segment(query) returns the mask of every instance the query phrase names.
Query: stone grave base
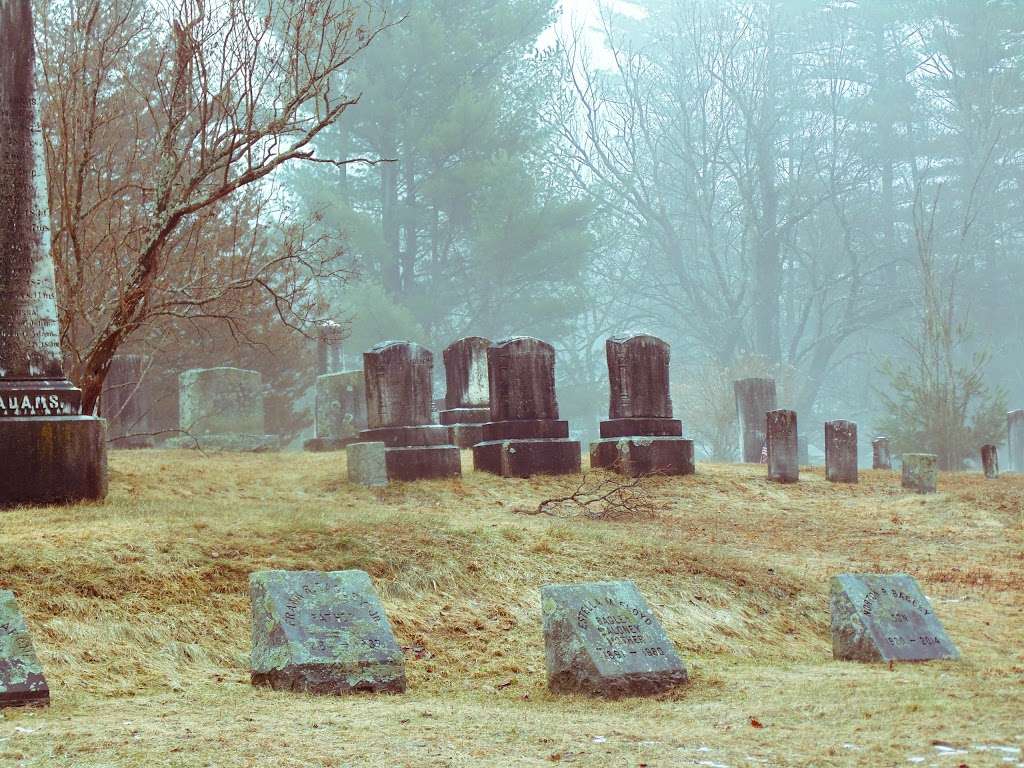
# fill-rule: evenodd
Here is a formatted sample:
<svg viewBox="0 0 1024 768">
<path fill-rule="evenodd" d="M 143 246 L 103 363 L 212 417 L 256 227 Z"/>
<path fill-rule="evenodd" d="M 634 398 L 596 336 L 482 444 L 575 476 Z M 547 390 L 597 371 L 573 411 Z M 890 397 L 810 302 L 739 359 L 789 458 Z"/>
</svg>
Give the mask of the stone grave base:
<svg viewBox="0 0 1024 768">
<path fill-rule="evenodd" d="M 382 442 L 390 448 L 408 447 L 449 446 L 449 429 L 445 426 L 430 424 L 432 425 L 388 427 L 364 430 L 359 433 L 359 442 Z"/>
<path fill-rule="evenodd" d="M 358 437 L 354 435 L 346 438 L 316 437 L 304 442 L 303 446 L 303 450 L 307 452 L 319 453 L 332 452 L 339 452 L 344 450 L 350 445 L 359 441 Z"/>
<path fill-rule="evenodd" d="M 0 419 L 0 444 L 3 448 L 3 471 L 0 475 L 0 507 L 21 504 L 67 503 L 86 500 L 101 500 L 106 497 L 108 488 L 107 463 L 107 420 L 85 416 L 54 416 L 50 417 L 17 417 Z"/>
<path fill-rule="evenodd" d="M 484 441 L 483 424 L 455 424 L 449 426 L 450 442 L 461 449 L 467 449 L 471 448 L 477 444 Z"/>
<path fill-rule="evenodd" d="M 141 436 L 127 436 L 112 440 L 109 448 L 119 450 L 142 450 L 154 448 L 155 442 L 153 438 Z"/>
<path fill-rule="evenodd" d="M 482 442 L 473 447 L 474 469 L 507 477 L 528 477 L 535 474 L 548 475 L 575 474 L 581 471 L 581 450 L 579 442 L 566 439 L 541 439 L 511 439 Z"/>
<path fill-rule="evenodd" d="M 252 685 L 269 687 L 275 690 L 320 695 L 341 695 L 364 692 L 371 693 L 404 693 L 406 689 L 406 677 L 401 659 L 382 660 L 373 664 L 360 663 L 349 666 L 338 664 L 307 664 L 299 666 L 291 666 L 265 673 L 251 672 Z"/>
<path fill-rule="evenodd" d="M 165 442 L 164 447 L 172 449 L 192 449 L 196 450 L 247 453 L 263 453 L 276 452 L 281 449 L 281 440 L 279 436 L 273 435 L 231 434 L 205 434 L 201 435 L 173 437 Z"/>
<path fill-rule="evenodd" d="M 457 477 L 461 475 L 461 457 L 459 449 L 452 445 L 429 446 L 387 447 L 385 454 L 387 476 L 389 481 L 412 481 L 416 480 Z"/>
<path fill-rule="evenodd" d="M 439 423 L 446 426 L 451 426 L 459 424 L 482 424 L 490 421 L 490 412 L 489 408 L 459 408 L 441 411 L 439 414 Z"/>
<path fill-rule="evenodd" d="M 348 478 L 349 482 L 365 486 L 386 486 L 388 482 L 386 462 L 386 446 L 378 441 L 373 443 L 354 443 L 346 447 L 346 459 Z"/>
<path fill-rule="evenodd" d="M 602 439 L 608 439 L 625 437 L 642 436 L 681 437 L 683 433 L 683 426 L 680 420 L 664 418 L 622 418 L 605 420 L 600 423 L 600 434 Z"/>
<path fill-rule="evenodd" d="M 631 477 L 646 475 L 690 475 L 695 473 L 693 441 L 675 437 L 634 436 L 621 438 L 606 439 L 590 444 L 590 467 L 609 469 Z"/>
</svg>

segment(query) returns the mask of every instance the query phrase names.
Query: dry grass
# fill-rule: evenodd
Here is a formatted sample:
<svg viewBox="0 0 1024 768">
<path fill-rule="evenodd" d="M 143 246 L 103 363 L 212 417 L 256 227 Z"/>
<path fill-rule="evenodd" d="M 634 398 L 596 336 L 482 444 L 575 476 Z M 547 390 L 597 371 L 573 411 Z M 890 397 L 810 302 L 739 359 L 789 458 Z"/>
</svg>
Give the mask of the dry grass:
<svg viewBox="0 0 1024 768">
<path fill-rule="evenodd" d="M 698 477 L 652 481 L 659 512 L 652 518 L 614 522 L 528 517 L 514 512 L 574 486 L 575 479 L 503 480 L 470 472 L 459 482 L 425 482 L 375 491 L 346 485 L 340 455 L 202 456 L 184 452 L 115 453 L 107 505 L 0 512 L 0 586 L 16 590 L 48 675 L 54 703 L 47 711 L 4 711 L 0 726 L 0 766 L 513 766 L 567 763 L 590 766 L 903 765 L 975 766 L 1024 764 L 1024 683 L 1024 476 L 989 482 L 972 475 L 945 476 L 935 497 L 906 496 L 891 473 L 865 473 L 858 487 L 833 486 L 813 471 L 797 486 L 772 486 L 757 467 L 701 465 Z M 264 568 L 365 569 L 374 577 L 406 653 L 411 690 L 401 697 L 314 698 L 251 689 L 248 683 L 248 572 Z M 631 577 L 648 597 L 690 667 L 692 685 L 662 698 L 613 702 L 551 696 L 545 688 L 537 588 L 546 583 Z M 965 658 L 961 662 L 879 667 L 831 661 L 827 603 L 828 577 L 841 570 L 907 571 L 917 576 Z"/>
</svg>

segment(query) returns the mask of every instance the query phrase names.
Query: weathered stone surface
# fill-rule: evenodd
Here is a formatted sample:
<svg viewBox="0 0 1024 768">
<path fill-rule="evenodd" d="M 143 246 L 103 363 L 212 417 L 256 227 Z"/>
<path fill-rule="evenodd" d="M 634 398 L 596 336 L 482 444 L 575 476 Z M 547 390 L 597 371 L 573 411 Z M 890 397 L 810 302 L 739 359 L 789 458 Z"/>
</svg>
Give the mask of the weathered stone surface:
<svg viewBox="0 0 1024 768">
<path fill-rule="evenodd" d="M 426 425 L 432 423 L 433 354 L 419 345 L 411 342 L 389 341 L 377 345 L 363 354 L 366 392 L 368 425 L 370 429 L 389 427 Z"/>
<path fill-rule="evenodd" d="M 798 438 L 798 459 L 800 466 L 810 466 L 809 449 L 809 442 L 806 436 L 800 435 Z"/>
<path fill-rule="evenodd" d="M 600 437 L 607 439 L 640 435 L 644 436 L 673 437 L 681 437 L 683 433 L 683 426 L 681 420 L 662 418 L 628 418 L 626 419 L 608 419 L 600 422 Z"/>
<path fill-rule="evenodd" d="M 439 412 L 439 423 L 448 426 L 453 426 L 463 424 L 481 425 L 490 421 L 490 409 L 489 408 L 468 408 L 452 409 Z"/>
<path fill-rule="evenodd" d="M 842 420 L 825 423 L 825 443 L 826 477 L 830 482 L 858 483 L 857 425 L 853 422 Z"/>
<path fill-rule="evenodd" d="M 981 457 L 984 474 L 987 479 L 997 479 L 999 476 L 998 447 L 990 444 L 982 446 L 981 451 Z"/>
<path fill-rule="evenodd" d="M 766 423 L 767 413 L 777 409 L 776 385 L 774 379 L 760 378 L 751 378 L 734 382 L 739 428 L 739 440 L 743 463 L 761 463 L 762 453 L 766 439 Z"/>
<path fill-rule="evenodd" d="M 461 476 L 461 457 L 459 449 L 453 445 L 390 447 L 386 449 L 386 461 L 388 478 L 392 481 L 412 481 L 424 479 L 439 479 Z"/>
<path fill-rule="evenodd" d="M 685 683 L 688 679 L 686 667 L 645 600 L 631 581 L 570 585 L 550 585 L 542 588 L 541 595 L 548 687 L 556 693 L 579 693 L 610 698 L 651 695 Z"/>
<path fill-rule="evenodd" d="M 150 425 L 150 416 L 153 404 L 145 378 L 150 359 L 142 355 L 125 354 L 113 356 L 105 379 L 100 404 L 100 415 L 108 421 L 108 437 L 111 447 L 121 449 L 143 449 L 153 447 L 153 430 Z"/>
<path fill-rule="evenodd" d="M 229 367 L 220 367 L 209 369 L 194 369 L 183 372 L 179 377 L 179 417 L 180 429 L 189 436 L 214 435 L 265 435 L 265 426 L 262 377 L 258 372 Z"/>
<path fill-rule="evenodd" d="M 368 486 L 386 486 L 388 482 L 388 474 L 386 460 L 386 445 L 381 442 L 364 442 L 351 444 L 346 447 L 346 458 L 348 479 L 350 483 Z"/>
<path fill-rule="evenodd" d="M 474 336 L 458 340 L 445 349 L 443 353 L 447 387 L 445 401 L 445 410 L 490 408 L 489 391 L 488 350 L 491 346 L 491 340 Z M 461 422 L 445 422 L 441 423 L 463 423 Z"/>
<path fill-rule="evenodd" d="M 396 427 L 364 430 L 360 435 L 360 442 L 384 442 L 389 448 L 402 447 L 440 446 L 449 445 L 449 428 L 441 425 L 423 425 L 414 427 Z"/>
<path fill-rule="evenodd" d="M 567 439 L 569 435 L 569 425 L 567 421 L 559 420 L 520 420 L 515 421 L 491 422 L 483 425 L 484 440 L 488 441 L 512 439 Z"/>
<path fill-rule="evenodd" d="M 959 659 L 959 653 L 935 615 L 929 602 L 920 589 L 915 579 L 906 574 L 883 575 L 873 574 L 843 574 L 832 579 L 830 599 L 833 654 L 836 659 L 870 662 L 921 661 L 940 659 Z"/>
<path fill-rule="evenodd" d="M 873 469 L 878 470 L 892 470 L 892 459 L 889 438 L 881 436 L 876 438 L 872 441 L 873 463 Z"/>
<path fill-rule="evenodd" d="M 322 375 L 318 377 L 316 383 L 315 434 L 316 438 L 340 441 L 355 439 L 360 431 L 367 429 L 367 419 L 364 371 L 348 371 Z"/>
<path fill-rule="evenodd" d="M 1024 473 L 1024 410 L 1016 410 L 1008 413 L 1007 417 L 1008 433 L 1008 468 L 1012 471 L 1018 473 Z"/>
<path fill-rule="evenodd" d="M 922 494 L 928 494 L 935 493 L 937 489 L 938 471 L 938 456 L 931 454 L 902 454 L 902 471 L 901 482 L 903 488 Z"/>
<path fill-rule="evenodd" d="M 49 704 L 49 690 L 26 624 L 12 592 L 0 589 L 0 708 L 9 707 Z"/>
<path fill-rule="evenodd" d="M 636 436 L 600 440 L 590 445 L 590 463 L 592 468 L 613 469 L 627 476 L 660 475 L 681 476 L 695 474 L 693 441 L 676 437 Z"/>
<path fill-rule="evenodd" d="M 486 471 L 505 477 L 529 477 L 533 475 L 550 475 L 573 474 L 580 472 L 582 460 L 579 442 L 562 439 L 517 439 L 513 440 L 486 441 L 473 446 L 474 468 L 479 471 Z"/>
<path fill-rule="evenodd" d="M 671 352 L 670 345 L 662 340 L 650 335 L 637 335 L 628 337 L 613 337 L 606 341 L 606 352 L 610 389 L 609 415 L 611 419 L 656 418 L 672 419 L 673 414 L 669 381 L 669 372 Z"/>
<path fill-rule="evenodd" d="M 3 471 L 0 475 L 0 507 L 24 504 L 68 503 L 105 499 L 108 489 L 106 420 L 81 416 L 64 416 L 47 418 L 25 417 L 0 419 L 0 444 L 3 448 Z"/>
<path fill-rule="evenodd" d="M 555 352 L 551 345 L 532 337 L 517 337 L 494 344 L 488 351 L 488 362 L 491 421 L 532 420 L 557 420 L 559 415 L 555 389 Z"/>
<path fill-rule="evenodd" d="M 799 481 L 799 452 L 797 428 L 797 415 L 795 411 L 787 410 L 775 410 L 767 413 L 766 423 L 767 429 L 768 475 L 770 480 L 783 483 L 792 483 Z"/>
<path fill-rule="evenodd" d="M 469 449 L 479 443 L 484 441 L 484 424 L 462 423 L 449 426 L 449 442 L 457 447 L 461 449 Z"/>
<path fill-rule="evenodd" d="M 344 371 L 343 343 L 346 337 L 345 328 L 333 320 L 324 320 L 317 325 L 317 371 L 320 376 L 337 373 Z"/>
<path fill-rule="evenodd" d="M 364 571 L 332 572 L 298 571 L 262 571 L 249 575 L 252 612 L 252 683 L 277 689 L 316 694 L 345 694 L 363 691 L 378 693 L 402 693 L 406 687 L 404 658 L 371 580 Z"/>
</svg>

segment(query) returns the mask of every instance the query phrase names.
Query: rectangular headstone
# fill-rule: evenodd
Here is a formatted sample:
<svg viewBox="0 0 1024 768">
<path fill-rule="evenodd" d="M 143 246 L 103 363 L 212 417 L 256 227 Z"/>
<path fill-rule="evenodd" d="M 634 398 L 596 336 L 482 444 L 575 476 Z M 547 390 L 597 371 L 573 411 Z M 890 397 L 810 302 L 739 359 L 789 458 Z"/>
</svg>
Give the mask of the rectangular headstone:
<svg viewBox="0 0 1024 768">
<path fill-rule="evenodd" d="M 24 619 L 18 607 L 14 594 L 9 591 L 0 591 L 0 708 L 16 706 L 45 705 L 49 704 L 49 690 Z"/>
<path fill-rule="evenodd" d="M 686 667 L 643 597 L 631 581 L 544 586 L 541 591 L 548 685 L 552 691 L 562 693 L 583 693 L 611 698 L 654 694 L 687 682 Z"/>
<path fill-rule="evenodd" d="M 935 615 L 930 604 L 914 578 L 906 574 L 883 575 L 871 574 L 843 574 L 832 579 L 830 600 L 833 654 L 836 659 L 872 662 L 903 661 L 920 661 L 940 659 L 959 659 L 959 653 Z"/>
<path fill-rule="evenodd" d="M 403 655 L 369 575 L 359 570 L 329 572 L 272 570 L 250 574 L 250 590 L 253 623 L 252 654 L 252 683 L 278 689 L 320 694 L 344 694 L 360 691 L 402 693 L 406 686 Z"/>
</svg>

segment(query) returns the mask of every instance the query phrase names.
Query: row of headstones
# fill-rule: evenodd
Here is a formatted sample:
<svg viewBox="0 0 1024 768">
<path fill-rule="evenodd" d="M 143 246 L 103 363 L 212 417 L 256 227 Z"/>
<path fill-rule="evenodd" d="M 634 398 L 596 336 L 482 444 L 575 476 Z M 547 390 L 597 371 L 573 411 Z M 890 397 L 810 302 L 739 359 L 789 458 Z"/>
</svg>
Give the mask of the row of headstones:
<svg viewBox="0 0 1024 768">
<path fill-rule="evenodd" d="M 273 570 L 250 575 L 252 622 L 251 681 L 274 689 L 319 694 L 345 694 L 359 691 L 400 693 L 406 690 L 405 658 L 369 575 L 362 571 L 322 572 Z M 612 698 L 654 694 L 688 682 L 686 666 L 649 605 L 631 581 L 544 586 L 540 593 L 548 686 L 555 693 L 581 693 Z M 844 574 L 832 579 L 830 601 L 832 646 L 834 659 L 876 662 L 956 659 L 960 656 L 915 580 L 907 575 Z M 50 703 L 48 686 L 24 621 L 11 591 L 0 591 L 0 707 Z"/>
</svg>

